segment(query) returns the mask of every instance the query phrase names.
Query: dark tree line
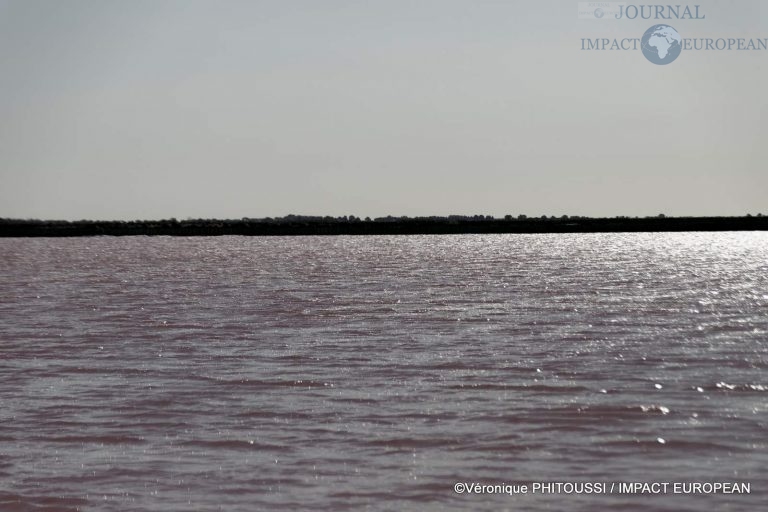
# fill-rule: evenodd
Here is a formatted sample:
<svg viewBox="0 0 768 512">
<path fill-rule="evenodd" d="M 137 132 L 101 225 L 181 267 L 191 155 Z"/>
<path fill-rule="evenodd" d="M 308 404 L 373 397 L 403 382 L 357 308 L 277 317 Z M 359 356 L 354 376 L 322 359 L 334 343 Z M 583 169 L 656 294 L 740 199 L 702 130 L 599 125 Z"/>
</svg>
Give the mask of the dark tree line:
<svg viewBox="0 0 768 512">
<path fill-rule="evenodd" d="M 392 216 L 362 219 L 353 215 L 339 217 L 288 215 L 284 217 L 246 218 L 235 220 L 208 219 L 125 221 L 81 221 L 0 219 L 0 236 L 5 237 L 118 236 L 147 235 L 194 236 L 238 235 L 253 236 L 320 235 L 454 234 L 471 233 L 557 233 L 582 232 L 722 231 L 768 230 L 768 217 L 758 214 L 741 217 L 669 217 L 662 215 L 641 218 L 635 217 L 592 218 L 566 215 L 533 217 L 506 215 L 503 219 L 487 215 L 461 215 L 418 217 Z"/>
</svg>

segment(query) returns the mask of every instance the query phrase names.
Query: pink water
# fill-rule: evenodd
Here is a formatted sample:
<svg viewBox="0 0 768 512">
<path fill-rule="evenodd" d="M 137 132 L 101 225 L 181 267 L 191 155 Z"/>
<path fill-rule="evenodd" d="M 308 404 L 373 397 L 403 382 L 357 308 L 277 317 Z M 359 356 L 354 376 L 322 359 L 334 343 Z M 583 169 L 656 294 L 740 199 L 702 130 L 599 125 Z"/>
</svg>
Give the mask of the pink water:
<svg viewBox="0 0 768 512">
<path fill-rule="evenodd" d="M 759 510 L 768 497 L 768 233 L 678 233 L 674 234 L 499 235 L 373 237 L 0 239 L 0 511 L 386 510 Z M 458 495 L 454 483 L 527 483 L 536 482 L 747 482 L 751 494 Z"/>
</svg>

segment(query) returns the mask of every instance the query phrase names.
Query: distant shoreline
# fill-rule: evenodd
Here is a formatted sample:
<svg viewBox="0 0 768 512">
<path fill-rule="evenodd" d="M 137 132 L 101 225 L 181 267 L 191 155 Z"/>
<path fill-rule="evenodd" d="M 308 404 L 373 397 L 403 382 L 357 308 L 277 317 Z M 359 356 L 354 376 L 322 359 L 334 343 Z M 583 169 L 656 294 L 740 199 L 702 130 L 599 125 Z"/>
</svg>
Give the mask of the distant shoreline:
<svg viewBox="0 0 768 512">
<path fill-rule="evenodd" d="M 499 218 L 487 216 L 414 217 L 388 217 L 362 220 L 356 217 L 308 217 L 292 215 L 280 218 L 225 220 L 203 219 L 192 220 L 122 221 L 68 221 L 0 219 L 0 237 L 73 237 L 96 236 L 214 236 L 231 235 L 254 236 L 397 235 L 537 233 L 574 233 L 724 231 L 768 231 L 768 216 L 720 217 L 655 217 L 633 218 L 625 217 L 603 218 L 570 217 L 528 218 L 524 216 Z"/>
</svg>

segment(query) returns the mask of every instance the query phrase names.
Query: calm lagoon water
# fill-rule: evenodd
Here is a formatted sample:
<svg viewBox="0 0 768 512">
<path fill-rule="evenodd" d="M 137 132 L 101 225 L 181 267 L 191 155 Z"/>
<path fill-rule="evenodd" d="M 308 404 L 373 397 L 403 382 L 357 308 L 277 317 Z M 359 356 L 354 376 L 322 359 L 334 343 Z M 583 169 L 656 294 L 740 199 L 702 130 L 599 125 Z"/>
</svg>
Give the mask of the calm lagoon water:
<svg viewBox="0 0 768 512">
<path fill-rule="evenodd" d="M 768 499 L 768 233 L 650 233 L 634 234 L 409 236 L 405 237 L 167 238 L 0 239 L 0 511 L 415 510 L 758 510 Z M 580 494 L 456 494 L 455 483 L 530 485 L 535 482 L 749 482 L 751 494 Z"/>
</svg>

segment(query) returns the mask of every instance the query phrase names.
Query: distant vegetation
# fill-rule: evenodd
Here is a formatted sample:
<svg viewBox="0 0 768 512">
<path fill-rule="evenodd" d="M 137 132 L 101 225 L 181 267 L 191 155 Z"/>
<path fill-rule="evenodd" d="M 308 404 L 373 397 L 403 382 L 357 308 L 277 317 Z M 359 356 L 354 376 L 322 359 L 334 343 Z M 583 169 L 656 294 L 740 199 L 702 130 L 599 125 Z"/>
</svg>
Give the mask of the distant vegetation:
<svg viewBox="0 0 768 512">
<path fill-rule="evenodd" d="M 110 235 L 115 236 L 148 235 L 191 236 L 243 235 L 250 236 L 313 235 L 366 235 L 496 233 L 626 232 L 687 231 L 723 231 L 768 230 L 768 218 L 760 214 L 741 217 L 668 217 L 661 214 L 653 217 L 634 217 L 592 218 L 568 215 L 531 217 L 521 215 L 498 218 L 488 215 L 466 216 L 462 215 L 419 217 L 383 217 L 362 219 L 353 215 L 340 217 L 291 215 L 274 218 L 244 218 L 237 220 L 202 219 L 142 221 L 69 221 L 0 219 L 0 237 L 45 237 Z"/>
</svg>

